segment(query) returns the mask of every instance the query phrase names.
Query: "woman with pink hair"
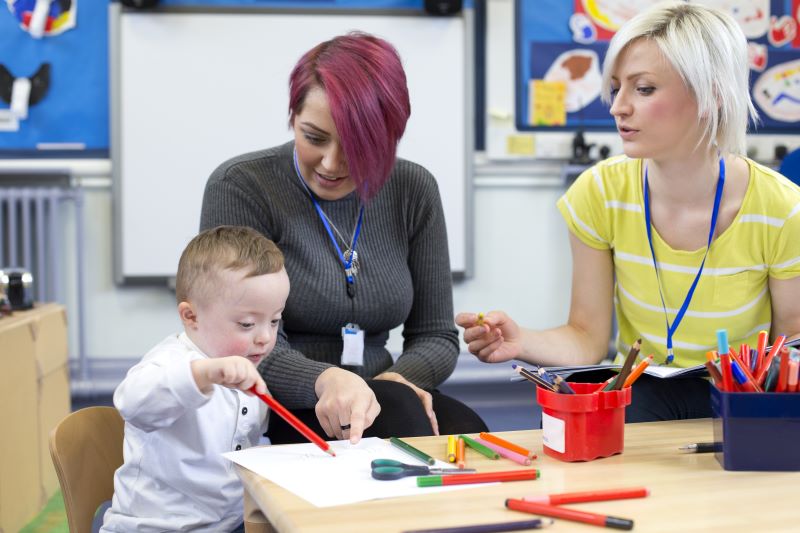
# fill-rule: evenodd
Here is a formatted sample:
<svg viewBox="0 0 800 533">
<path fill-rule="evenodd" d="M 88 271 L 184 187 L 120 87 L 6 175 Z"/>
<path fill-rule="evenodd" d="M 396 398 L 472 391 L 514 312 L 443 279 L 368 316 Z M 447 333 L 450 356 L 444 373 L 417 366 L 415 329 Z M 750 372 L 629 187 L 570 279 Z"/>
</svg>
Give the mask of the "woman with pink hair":
<svg viewBox="0 0 800 533">
<path fill-rule="evenodd" d="M 290 75 L 289 123 L 294 133 L 294 142 L 230 159 L 214 171 L 206 186 L 201 217 L 201 229 L 222 225 L 251 226 L 275 242 L 283 252 L 292 288 L 283 313 L 279 339 L 272 353 L 259 368 L 272 394 L 311 427 L 332 437 L 356 442 L 363 436 L 411 436 L 479 432 L 487 429 L 480 417 L 465 405 L 435 390 L 453 372 L 460 349 L 452 311 L 451 275 L 443 210 L 436 181 L 424 167 L 396 157 L 396 150 L 411 112 L 405 74 L 398 53 L 387 41 L 364 33 L 350 33 L 316 45 L 301 58 Z M 268 434 L 273 443 L 299 442 L 303 438 L 277 417 L 272 417 Z M 395 361 L 385 346 L 391 329 L 403 324 L 403 351 Z"/>
</svg>

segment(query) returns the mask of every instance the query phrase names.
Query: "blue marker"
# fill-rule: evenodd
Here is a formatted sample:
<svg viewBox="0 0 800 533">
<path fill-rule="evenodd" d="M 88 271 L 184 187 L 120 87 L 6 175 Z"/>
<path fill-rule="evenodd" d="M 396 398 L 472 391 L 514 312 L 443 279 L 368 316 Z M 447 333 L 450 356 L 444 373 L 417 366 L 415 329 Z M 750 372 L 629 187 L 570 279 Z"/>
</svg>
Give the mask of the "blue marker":
<svg viewBox="0 0 800 533">
<path fill-rule="evenodd" d="M 729 347 L 727 329 L 717 329 L 718 348 L 718 352 L 720 356 L 729 352 Z"/>
</svg>

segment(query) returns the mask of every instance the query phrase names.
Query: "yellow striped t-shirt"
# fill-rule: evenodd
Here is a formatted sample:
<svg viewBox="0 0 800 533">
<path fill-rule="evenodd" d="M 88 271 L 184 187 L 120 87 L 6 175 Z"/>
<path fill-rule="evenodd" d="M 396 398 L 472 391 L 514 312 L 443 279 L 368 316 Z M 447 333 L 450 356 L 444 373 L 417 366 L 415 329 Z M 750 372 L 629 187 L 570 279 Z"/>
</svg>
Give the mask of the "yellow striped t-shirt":
<svg viewBox="0 0 800 533">
<path fill-rule="evenodd" d="M 787 279 L 800 275 L 800 188 L 773 170 L 748 160 L 750 179 L 741 207 L 732 224 L 712 242 L 703 272 L 685 316 L 673 336 L 675 365 L 683 367 L 704 363 L 706 351 L 716 349 L 716 330 L 726 328 L 732 347 L 744 341 L 755 347 L 758 330 L 771 330 L 771 301 L 768 285 L 768 278 Z M 663 362 L 666 355 L 666 324 L 644 223 L 642 160 L 618 156 L 601 162 L 584 172 L 561 198 L 557 205 L 571 232 L 591 248 L 612 250 L 615 275 L 615 305 L 618 328 L 617 344 L 618 356 L 626 353 L 634 340 L 639 337 L 643 339 L 642 354 L 654 353 L 656 362 Z M 675 250 L 665 243 L 654 229 L 652 234 L 668 319 L 672 323 L 685 298 L 705 253 L 705 247 L 694 251 Z"/>
</svg>

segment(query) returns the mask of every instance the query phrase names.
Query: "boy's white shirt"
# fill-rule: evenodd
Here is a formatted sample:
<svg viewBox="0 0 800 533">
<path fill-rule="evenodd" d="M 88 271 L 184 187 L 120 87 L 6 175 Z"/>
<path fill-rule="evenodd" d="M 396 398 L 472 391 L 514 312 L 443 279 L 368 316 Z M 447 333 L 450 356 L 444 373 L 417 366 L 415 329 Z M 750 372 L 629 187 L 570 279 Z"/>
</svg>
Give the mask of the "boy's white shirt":
<svg viewBox="0 0 800 533">
<path fill-rule="evenodd" d="M 255 445 L 266 429 L 267 407 L 260 399 L 215 384 L 211 394 L 205 395 L 198 389 L 191 372 L 190 361 L 207 358 L 185 334 L 170 335 L 146 354 L 140 363 L 132 367 L 114 394 L 114 404 L 125 420 L 124 463 L 115 474 L 113 503 L 104 516 L 103 531 L 231 531 L 243 521 L 243 488 L 232 463 L 220 454 Z"/>
</svg>

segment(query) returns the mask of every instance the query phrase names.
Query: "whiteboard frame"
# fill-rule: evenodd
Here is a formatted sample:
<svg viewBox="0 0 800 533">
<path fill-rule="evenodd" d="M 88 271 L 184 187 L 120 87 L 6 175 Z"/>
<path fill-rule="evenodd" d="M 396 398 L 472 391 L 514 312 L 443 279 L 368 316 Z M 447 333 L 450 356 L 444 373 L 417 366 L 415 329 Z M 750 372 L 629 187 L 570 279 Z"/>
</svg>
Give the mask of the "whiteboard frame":
<svg viewBox="0 0 800 533">
<path fill-rule="evenodd" d="M 171 201 L 188 203 L 197 217 L 190 217 L 191 231 L 186 231 L 185 242 L 169 247 L 174 257 L 168 260 L 171 266 L 146 269 L 139 267 L 131 268 L 130 257 L 135 254 L 129 246 L 134 224 L 132 215 L 156 217 L 164 224 L 170 224 L 174 213 L 144 212 L 153 206 L 131 204 L 129 187 L 133 178 L 126 176 L 126 155 L 130 155 L 130 148 L 123 137 L 125 108 L 123 104 L 124 76 L 122 41 L 123 16 L 186 16 L 211 13 L 235 16 L 242 13 L 235 10 L 160 10 L 154 13 L 124 10 L 117 2 L 109 6 L 110 41 L 109 46 L 111 95 L 111 145 L 114 240 L 114 281 L 121 285 L 159 285 L 172 280 L 180 251 L 197 230 L 203 189 L 207 178 L 216 166 L 228 158 L 252 149 L 257 150 L 276 145 L 292 138 L 288 126 L 284 140 L 255 142 L 251 147 L 231 149 L 206 167 L 200 175 L 191 175 L 199 181 L 193 196 L 175 198 Z M 448 217 L 448 190 L 439 181 L 447 220 L 451 265 L 455 279 L 471 277 L 473 269 L 473 193 L 472 189 L 474 128 L 474 92 L 473 43 L 474 13 L 472 8 L 464 8 L 459 18 L 462 22 L 463 42 L 463 64 L 460 68 L 460 74 L 463 78 L 463 112 L 461 126 L 463 138 L 455 145 L 461 148 L 463 177 L 456 192 L 463 197 L 460 218 Z M 412 117 L 398 152 L 399 156 L 424 164 L 438 180 L 437 171 L 431 164 L 411 153 L 404 153 L 404 143 L 416 142 L 431 144 L 432 133 L 427 129 L 427 135 L 414 134 L 414 116 L 415 92 L 411 71 L 415 65 L 409 65 L 404 56 L 404 64 L 409 75 L 409 87 L 412 103 Z M 355 17 L 367 17 L 394 18 L 401 14 L 396 12 L 374 11 L 347 12 L 348 21 Z M 259 12 L 293 16 L 319 15 L 317 11 L 308 10 L 289 14 L 284 10 L 276 12 L 266 9 Z M 329 36 L 316 33 L 307 48 Z M 140 248 L 140 253 L 161 253 L 156 244 L 152 249 Z M 288 99 L 288 87 L 284 101 L 275 104 L 284 113 Z M 452 22 L 453 18 L 427 17 L 432 21 Z M 159 233 L 145 230 L 144 238 L 151 239 Z M 403 58 L 403 42 L 393 42 Z M 287 55 L 288 69 L 298 59 Z M 446 124 L 442 129 L 443 135 L 448 135 Z M 403 12 L 404 17 L 417 17 Z M 283 77 L 288 80 L 288 70 Z M 154 187 L 150 194 L 157 193 Z M 342 32 L 334 31 L 330 36 Z M 214 129 L 210 122 L 208 129 Z M 207 109 L 198 111 L 212 112 Z"/>
</svg>

